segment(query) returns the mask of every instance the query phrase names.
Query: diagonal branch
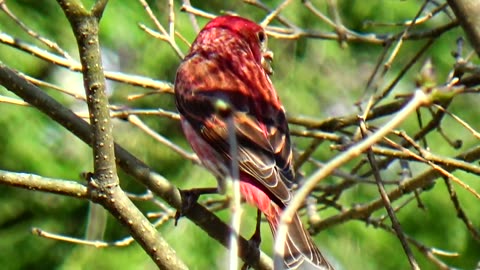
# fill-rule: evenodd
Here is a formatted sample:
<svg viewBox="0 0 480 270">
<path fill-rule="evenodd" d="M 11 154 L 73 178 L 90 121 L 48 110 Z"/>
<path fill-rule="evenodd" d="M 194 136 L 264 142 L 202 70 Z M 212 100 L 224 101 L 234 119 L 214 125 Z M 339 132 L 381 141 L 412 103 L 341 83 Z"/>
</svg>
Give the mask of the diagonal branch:
<svg viewBox="0 0 480 270">
<path fill-rule="evenodd" d="M 39 88 L 30 83 L 11 69 L 0 63 L 0 84 L 40 110 L 55 121 L 63 126 L 87 144 L 91 146 L 90 133 L 90 125 L 61 104 L 49 96 Z M 181 197 L 178 189 L 162 176 L 151 171 L 147 165 L 135 157 L 119 145 L 115 143 L 115 155 L 117 164 L 125 172 L 130 175 L 150 189 L 154 193 L 162 198 L 170 205 L 178 209 L 182 207 Z M 230 228 L 216 216 L 196 202 L 192 207 L 191 210 L 186 213 L 186 217 L 192 221 L 210 236 L 220 242 L 223 246 L 228 247 L 227 237 L 230 232 Z M 246 239 L 242 237 L 239 240 L 240 249 L 239 256 L 246 262 L 257 269 L 272 269 L 272 260 L 262 252 L 258 261 L 252 261 L 247 259 L 247 255 L 253 252 Z"/>
<path fill-rule="evenodd" d="M 398 112 L 396 116 L 387 123 L 380 129 L 355 145 L 332 160 L 327 164 L 316 172 L 315 172 L 306 180 L 304 185 L 298 190 L 288 206 L 285 209 L 281 216 L 281 221 L 278 227 L 277 234 L 277 239 L 275 239 L 275 250 L 283 250 L 282 246 L 286 238 L 288 225 L 292 219 L 293 215 L 300 207 L 302 203 L 319 182 L 340 166 L 351 160 L 353 158 L 358 156 L 374 144 L 379 141 L 407 118 L 411 113 L 415 111 L 420 107 L 429 104 L 431 101 L 431 97 L 420 90 L 416 90 L 412 98 L 404 108 Z M 275 263 L 284 256 L 282 254 L 276 254 L 275 259 Z"/>
</svg>

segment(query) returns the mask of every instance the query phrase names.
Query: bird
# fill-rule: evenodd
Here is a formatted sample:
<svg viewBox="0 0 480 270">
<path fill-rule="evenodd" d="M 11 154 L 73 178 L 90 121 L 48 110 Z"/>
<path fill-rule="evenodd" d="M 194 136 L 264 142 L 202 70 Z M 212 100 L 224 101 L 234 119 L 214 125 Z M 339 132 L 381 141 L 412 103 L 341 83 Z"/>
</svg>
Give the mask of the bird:
<svg viewBox="0 0 480 270">
<path fill-rule="evenodd" d="M 252 21 L 239 16 L 223 15 L 210 20 L 198 34 L 189 51 L 177 69 L 174 86 L 175 102 L 180 115 L 181 125 L 186 138 L 204 166 L 219 180 L 219 189 L 222 189 L 222 181 L 231 175 L 232 160 L 237 163 L 241 195 L 247 202 L 257 207 L 266 218 L 275 238 L 281 214 L 292 198 L 292 186 L 296 184 L 293 162 L 292 146 L 285 111 L 270 78 L 273 72 L 270 64 L 273 59 L 273 53 L 267 49 L 267 35 L 263 27 Z M 284 248 L 284 269 L 334 269 L 317 247 L 310 235 L 305 229 L 297 213 L 288 226 L 288 231 Z M 228 113 L 222 113 L 218 104 L 226 105 Z M 231 145 L 229 138 L 233 133 L 237 145 Z M 237 147 L 236 156 L 231 156 L 231 147 Z"/>
</svg>

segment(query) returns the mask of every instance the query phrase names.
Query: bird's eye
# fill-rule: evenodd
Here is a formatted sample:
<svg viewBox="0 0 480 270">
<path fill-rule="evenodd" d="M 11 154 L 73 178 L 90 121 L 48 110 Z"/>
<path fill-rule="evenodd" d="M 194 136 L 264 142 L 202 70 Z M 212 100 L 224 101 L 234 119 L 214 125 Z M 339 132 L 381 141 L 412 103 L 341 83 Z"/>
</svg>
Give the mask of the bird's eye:
<svg viewBox="0 0 480 270">
<path fill-rule="evenodd" d="M 264 32 L 258 32 L 257 34 L 259 42 L 261 43 L 265 42 L 266 38 L 266 36 Z"/>
</svg>

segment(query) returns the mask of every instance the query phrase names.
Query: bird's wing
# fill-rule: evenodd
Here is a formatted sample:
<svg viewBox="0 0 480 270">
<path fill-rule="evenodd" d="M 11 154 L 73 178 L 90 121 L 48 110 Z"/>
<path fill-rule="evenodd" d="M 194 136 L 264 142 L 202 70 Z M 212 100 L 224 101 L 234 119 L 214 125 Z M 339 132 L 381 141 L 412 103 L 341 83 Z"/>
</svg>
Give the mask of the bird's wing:
<svg viewBox="0 0 480 270">
<path fill-rule="evenodd" d="M 238 155 L 237 159 L 240 171 L 249 175 L 258 181 L 259 188 L 274 196 L 273 200 L 283 206 L 291 199 L 289 188 L 294 179 L 292 165 L 292 154 L 287 122 L 283 108 L 271 103 L 272 99 L 268 99 L 257 93 L 258 89 L 250 89 L 258 84 L 272 88 L 259 91 L 274 91 L 271 82 L 265 77 L 267 81 L 256 84 L 242 78 L 228 67 L 218 68 L 219 64 L 216 59 L 206 59 L 202 57 L 191 56 L 185 60 L 178 70 L 175 87 L 177 107 L 182 115 L 189 123 L 201 138 L 221 155 L 229 167 L 231 159 L 230 154 L 229 132 L 234 132 L 237 139 Z M 215 106 L 219 100 L 231 105 L 234 130 L 228 131 L 226 119 L 219 115 Z M 192 85 L 183 83 L 184 81 L 197 82 Z"/>
</svg>

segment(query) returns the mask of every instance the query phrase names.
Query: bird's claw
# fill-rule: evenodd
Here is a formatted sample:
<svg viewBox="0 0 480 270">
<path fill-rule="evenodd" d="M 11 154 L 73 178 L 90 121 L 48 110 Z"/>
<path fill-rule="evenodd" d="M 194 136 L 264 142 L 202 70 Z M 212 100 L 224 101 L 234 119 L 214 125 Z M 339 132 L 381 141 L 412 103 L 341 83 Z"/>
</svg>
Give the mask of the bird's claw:
<svg viewBox="0 0 480 270">
<path fill-rule="evenodd" d="M 196 203 L 197 202 L 200 195 L 207 194 L 217 193 L 217 188 L 199 188 L 197 189 L 179 190 L 181 196 L 182 202 L 180 209 L 178 209 L 175 215 L 175 227 L 177 224 L 179 219 L 191 210 L 191 209 Z"/>
<path fill-rule="evenodd" d="M 181 190 L 179 189 L 181 197 L 182 203 L 181 207 L 180 209 L 176 211 L 175 218 L 175 227 L 177 224 L 179 219 L 187 213 L 197 201 L 200 195 L 201 194 L 194 189 L 188 190 Z"/>
<path fill-rule="evenodd" d="M 261 234 L 260 227 L 261 217 L 261 213 L 258 209 L 257 212 L 257 217 L 256 228 L 254 233 L 248 241 L 248 245 L 249 245 L 248 251 L 249 251 L 246 256 L 247 261 L 255 261 L 259 259 L 260 253 Z M 246 263 L 242 266 L 241 270 L 246 270 L 250 269 L 250 265 Z"/>
<path fill-rule="evenodd" d="M 248 241 L 248 247 L 249 245 L 248 251 L 246 254 L 246 258 L 245 258 L 247 262 L 251 262 L 258 261 L 258 260 L 260 256 L 260 241 L 261 243 L 260 234 L 259 233 L 257 237 L 257 233 L 256 231 Z M 248 263 L 244 263 L 241 269 L 246 270 L 251 269 L 251 267 Z"/>
</svg>

